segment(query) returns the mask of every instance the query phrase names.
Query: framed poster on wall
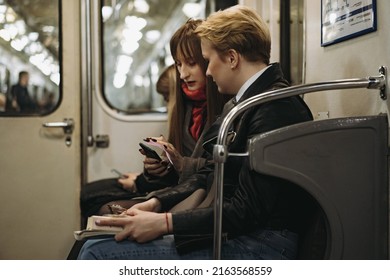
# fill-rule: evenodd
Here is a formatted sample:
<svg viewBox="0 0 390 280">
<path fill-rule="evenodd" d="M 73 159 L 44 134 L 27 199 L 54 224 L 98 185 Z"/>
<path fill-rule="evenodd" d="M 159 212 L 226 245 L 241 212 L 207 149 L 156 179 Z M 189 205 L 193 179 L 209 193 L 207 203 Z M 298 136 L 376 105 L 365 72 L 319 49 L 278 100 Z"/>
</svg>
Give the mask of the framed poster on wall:
<svg viewBox="0 0 390 280">
<path fill-rule="evenodd" d="M 377 27 L 376 14 L 376 0 L 321 0 L 321 46 L 327 46 L 371 32 L 376 31 Z"/>
</svg>

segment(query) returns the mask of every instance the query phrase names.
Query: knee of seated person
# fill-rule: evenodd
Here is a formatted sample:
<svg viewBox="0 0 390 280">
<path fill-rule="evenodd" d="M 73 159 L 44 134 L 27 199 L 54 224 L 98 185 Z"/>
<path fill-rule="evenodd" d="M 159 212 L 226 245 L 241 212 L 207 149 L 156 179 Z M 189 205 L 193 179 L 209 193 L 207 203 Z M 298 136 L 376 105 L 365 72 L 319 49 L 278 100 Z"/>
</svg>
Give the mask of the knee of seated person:
<svg viewBox="0 0 390 280">
<path fill-rule="evenodd" d="M 82 247 L 79 254 L 77 259 L 80 260 L 94 260 L 98 259 L 95 253 L 94 254 L 95 250 L 94 249 L 96 244 L 96 240 L 90 239 L 92 240 L 87 240 Z"/>
</svg>

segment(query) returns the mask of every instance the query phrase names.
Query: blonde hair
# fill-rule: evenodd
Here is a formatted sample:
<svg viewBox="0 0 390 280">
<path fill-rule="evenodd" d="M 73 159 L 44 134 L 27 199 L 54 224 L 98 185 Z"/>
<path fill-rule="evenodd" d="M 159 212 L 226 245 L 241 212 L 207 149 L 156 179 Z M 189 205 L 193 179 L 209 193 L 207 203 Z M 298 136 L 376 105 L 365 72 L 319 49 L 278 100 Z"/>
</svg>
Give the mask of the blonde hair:
<svg viewBox="0 0 390 280">
<path fill-rule="evenodd" d="M 242 55 L 249 61 L 255 62 L 260 61 L 269 65 L 271 48 L 271 39 L 269 29 L 267 25 L 259 15 L 252 9 L 248 7 L 240 5 L 236 5 L 227 9 L 213 13 L 203 22 L 197 28 L 195 32 L 200 38 L 208 40 L 216 51 L 221 54 L 225 54 L 230 49 L 234 49 Z"/>
</svg>

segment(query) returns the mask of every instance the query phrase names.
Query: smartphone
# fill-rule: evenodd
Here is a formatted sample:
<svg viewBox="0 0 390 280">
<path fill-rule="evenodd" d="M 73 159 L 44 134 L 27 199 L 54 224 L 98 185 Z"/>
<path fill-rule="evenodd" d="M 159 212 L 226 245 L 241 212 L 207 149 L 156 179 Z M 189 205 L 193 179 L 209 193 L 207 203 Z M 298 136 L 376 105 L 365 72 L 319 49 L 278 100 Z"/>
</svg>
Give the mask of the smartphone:
<svg viewBox="0 0 390 280">
<path fill-rule="evenodd" d="M 110 171 L 118 175 L 119 177 L 119 178 L 123 179 L 128 178 L 128 176 L 122 173 L 116 169 L 113 169 Z"/>
<path fill-rule="evenodd" d="M 154 150 L 142 143 L 139 143 L 140 147 L 144 150 L 146 156 L 150 158 L 151 158 L 155 159 L 159 161 L 163 160 L 161 158 L 155 150 Z"/>
</svg>

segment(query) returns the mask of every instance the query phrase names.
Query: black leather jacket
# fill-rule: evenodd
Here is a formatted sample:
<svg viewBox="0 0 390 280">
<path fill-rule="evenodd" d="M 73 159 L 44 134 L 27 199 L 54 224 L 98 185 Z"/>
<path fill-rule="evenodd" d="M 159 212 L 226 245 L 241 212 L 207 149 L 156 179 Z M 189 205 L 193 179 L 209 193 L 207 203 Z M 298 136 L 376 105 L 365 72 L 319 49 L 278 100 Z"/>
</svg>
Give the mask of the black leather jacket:
<svg viewBox="0 0 390 280">
<path fill-rule="evenodd" d="M 306 198 L 299 188 L 279 178 L 262 175 L 250 170 L 247 158 L 237 157 L 229 157 L 224 167 L 224 194 L 223 217 L 223 231 L 231 236 L 245 234 L 259 227 L 266 228 L 289 229 L 299 233 L 300 210 L 305 210 Z M 248 139 L 254 135 L 300 122 L 313 120 L 310 110 L 300 97 L 290 97 L 265 103 L 245 111 L 242 116 L 237 118 L 233 126 L 236 133 L 235 140 L 228 146 L 231 152 L 245 152 Z M 213 207 L 196 209 L 183 212 L 173 213 L 173 225 L 175 238 L 186 236 L 194 236 L 211 235 L 213 231 Z M 214 175 L 214 165 L 209 164 L 184 182 L 176 187 L 158 192 L 154 196 L 160 200 L 162 207 L 165 212 L 198 188 L 210 189 Z M 289 86 L 283 76 L 279 64 L 272 64 L 246 91 L 239 102 L 252 96 L 266 91 Z M 222 117 L 214 123 L 206 133 L 204 148 L 211 153 L 213 140 L 217 137 Z"/>
</svg>

